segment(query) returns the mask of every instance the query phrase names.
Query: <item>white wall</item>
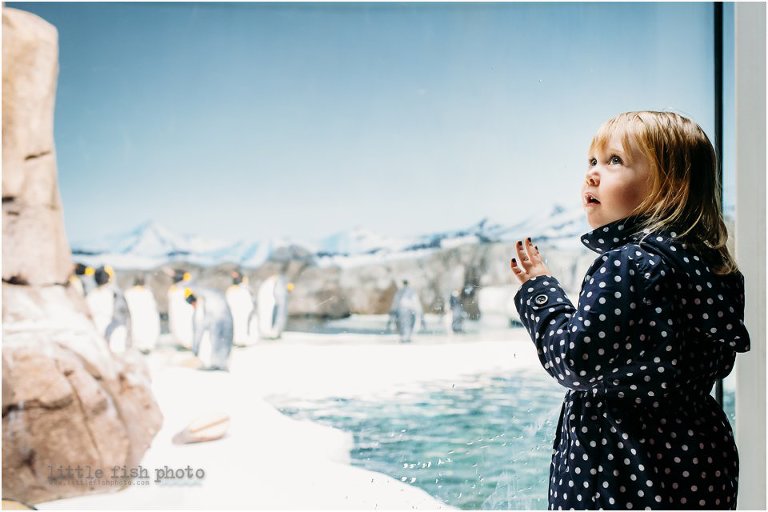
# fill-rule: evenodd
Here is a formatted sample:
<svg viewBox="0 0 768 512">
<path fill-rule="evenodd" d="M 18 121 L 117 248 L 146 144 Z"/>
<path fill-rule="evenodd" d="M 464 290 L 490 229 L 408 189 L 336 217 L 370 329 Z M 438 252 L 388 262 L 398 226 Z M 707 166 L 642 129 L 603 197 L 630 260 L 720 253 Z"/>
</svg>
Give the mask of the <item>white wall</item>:
<svg viewBox="0 0 768 512">
<path fill-rule="evenodd" d="M 745 322 L 751 336 L 751 351 L 738 356 L 735 367 L 736 383 L 736 438 L 740 459 L 738 509 L 766 509 L 766 503 L 766 308 L 766 119 L 766 58 L 765 3 L 756 3 L 736 3 L 734 12 L 735 24 L 735 81 L 736 257 L 746 282 L 746 299 Z"/>
</svg>

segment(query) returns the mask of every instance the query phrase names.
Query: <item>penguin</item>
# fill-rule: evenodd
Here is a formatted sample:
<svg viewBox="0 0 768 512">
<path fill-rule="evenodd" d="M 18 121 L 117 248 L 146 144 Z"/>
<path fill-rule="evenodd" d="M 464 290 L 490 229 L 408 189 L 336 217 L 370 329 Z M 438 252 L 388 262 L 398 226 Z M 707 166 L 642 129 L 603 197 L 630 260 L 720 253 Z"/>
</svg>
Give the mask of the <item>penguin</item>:
<svg viewBox="0 0 768 512">
<path fill-rule="evenodd" d="M 416 325 L 416 321 L 419 320 L 423 330 L 424 326 L 423 309 L 418 295 L 409 285 L 408 280 L 402 280 L 402 287 L 396 294 L 393 300 L 390 310 L 390 319 L 387 325 L 387 330 L 394 320 L 394 322 L 400 337 L 400 341 L 404 343 L 410 343 L 413 331 Z"/>
<path fill-rule="evenodd" d="M 168 323 L 172 341 L 176 344 L 187 349 L 191 349 L 193 340 L 193 318 L 194 310 L 192 306 L 185 300 L 184 291 L 191 279 L 191 274 L 182 270 L 177 269 L 173 271 L 172 277 L 173 283 L 170 287 L 167 293 L 168 303 Z"/>
<path fill-rule="evenodd" d="M 294 285 L 291 283 L 286 284 L 283 276 L 279 275 L 274 275 L 266 279 L 260 286 L 257 295 L 257 304 L 258 330 L 260 338 L 267 339 L 279 339 L 284 331 L 287 321 L 287 297 L 289 292 L 293 290 Z"/>
<path fill-rule="evenodd" d="M 454 333 L 459 333 L 463 332 L 464 314 L 463 305 L 461 301 L 459 291 L 455 289 L 451 294 L 449 302 L 451 317 L 451 331 Z"/>
<path fill-rule="evenodd" d="M 109 266 L 101 266 L 93 272 L 96 288 L 87 294 L 85 298 L 97 329 L 104 337 L 110 349 L 116 353 L 122 353 L 132 346 L 132 337 L 130 312 L 124 296 L 114 283 L 114 270 Z"/>
<path fill-rule="evenodd" d="M 137 276 L 132 287 L 123 292 L 130 312 L 132 340 L 135 347 L 144 353 L 148 353 L 155 348 L 160 334 L 160 319 L 156 301 L 151 290 L 145 287 L 145 280 L 143 276 Z"/>
<path fill-rule="evenodd" d="M 73 272 L 69 278 L 69 284 L 77 291 L 80 296 L 84 297 L 96 287 L 95 282 L 93 278 L 95 271 L 94 267 L 87 266 L 81 263 L 75 263 Z"/>
<path fill-rule="evenodd" d="M 229 367 L 229 359 L 233 345 L 233 318 L 225 297 L 221 292 L 212 289 L 196 287 L 193 292 L 189 287 L 184 290 L 185 301 L 194 309 L 193 322 L 193 337 L 192 352 L 201 360 L 204 369 L 228 371 Z"/>
<path fill-rule="evenodd" d="M 255 313 L 253 297 L 248 286 L 248 278 L 238 271 L 231 272 L 232 279 L 232 283 L 225 292 L 227 303 L 231 311 L 234 323 L 233 326 L 234 331 L 233 342 L 235 346 L 247 346 L 255 342 L 258 337 L 257 315 Z"/>
</svg>

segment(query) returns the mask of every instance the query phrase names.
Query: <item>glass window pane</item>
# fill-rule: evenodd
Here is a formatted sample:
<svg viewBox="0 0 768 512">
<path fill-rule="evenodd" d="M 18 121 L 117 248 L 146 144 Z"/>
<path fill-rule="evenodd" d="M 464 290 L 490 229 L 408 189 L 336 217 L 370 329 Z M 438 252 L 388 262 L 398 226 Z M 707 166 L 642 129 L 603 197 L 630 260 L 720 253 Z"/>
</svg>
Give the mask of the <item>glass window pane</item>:
<svg viewBox="0 0 768 512">
<path fill-rule="evenodd" d="M 76 242 L 131 229 L 151 216 L 184 232 L 239 240 L 244 237 L 314 239 L 357 225 L 386 233 L 389 240 L 422 235 L 420 250 L 445 249 L 432 235 L 472 224 L 482 236 L 489 225 L 513 236 L 534 235 L 548 252 L 550 265 L 576 302 L 580 281 L 595 255 L 582 246 L 577 236 L 587 230 L 580 197 L 590 139 L 601 122 L 622 111 L 673 110 L 696 120 L 714 141 L 713 9 L 710 3 L 272 4 L 70 4 L 10 2 L 6 5 L 40 14 L 60 31 L 60 65 L 54 130 L 67 233 Z M 352 397 L 335 393 L 313 400 L 276 388 L 269 399 L 285 413 L 352 433 L 351 464 L 385 474 L 459 508 L 546 509 L 550 462 L 565 390 L 543 370 L 527 333 L 504 314 L 500 328 L 488 310 L 467 319 L 472 335 L 452 338 L 435 326 L 418 332 L 428 353 L 403 349 L 399 362 L 415 356 L 424 368 L 445 364 L 446 346 L 458 343 L 507 343 L 507 356 L 521 359 L 495 372 L 450 361 L 457 369 L 453 378 L 412 378 L 395 394 Z M 465 264 L 475 287 L 510 294 L 506 245 L 501 258 L 465 263 L 459 250 L 442 260 L 420 260 L 420 266 Z M 355 346 L 357 335 L 371 345 L 392 343 L 380 332 L 382 312 L 375 317 L 323 324 L 323 344 Z M 726 80 L 724 183 L 726 212 L 733 211 L 732 148 L 733 81 Z M 427 283 L 433 316 L 447 299 L 449 270 Z M 370 283 L 391 280 L 399 261 L 382 263 L 353 292 L 364 293 Z M 732 4 L 725 4 L 725 76 L 732 77 Z M 375 374 L 341 368 L 353 377 L 345 386 L 356 390 Z M 734 423 L 730 378 L 726 380 L 726 412 Z M 338 265 L 333 270 L 352 277 L 361 267 Z M 330 287 L 323 301 L 334 304 L 341 287 Z M 541 230 L 530 234 L 514 231 L 521 225 Z M 489 239 L 498 248 L 511 240 Z M 343 344 L 331 337 L 343 333 Z"/>
</svg>

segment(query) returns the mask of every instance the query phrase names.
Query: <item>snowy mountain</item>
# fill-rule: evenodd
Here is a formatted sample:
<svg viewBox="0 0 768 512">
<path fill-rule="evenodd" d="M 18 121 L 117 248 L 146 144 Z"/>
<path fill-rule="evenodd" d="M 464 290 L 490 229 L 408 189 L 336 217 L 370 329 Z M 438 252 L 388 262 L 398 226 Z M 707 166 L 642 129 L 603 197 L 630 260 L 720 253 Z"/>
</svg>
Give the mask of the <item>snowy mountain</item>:
<svg viewBox="0 0 768 512">
<path fill-rule="evenodd" d="M 320 241 L 316 254 L 318 257 L 329 256 L 346 256 L 358 254 L 371 254 L 380 252 L 404 250 L 410 242 L 408 239 L 394 239 L 382 236 L 369 230 L 360 227 L 356 227 L 350 230 L 339 232 L 329 236 Z"/>
<path fill-rule="evenodd" d="M 133 254 L 151 258 L 156 257 L 166 257 L 179 254 L 195 254 L 215 251 L 221 243 L 202 239 L 196 236 L 178 235 L 152 221 L 147 221 L 131 231 L 110 236 L 86 243 L 74 244 L 79 254 L 99 254 L 107 252 L 115 254 Z"/>
<path fill-rule="evenodd" d="M 520 223 L 506 228 L 501 228 L 494 232 L 499 240 L 510 242 L 526 236 L 534 237 L 539 242 L 543 242 L 560 247 L 576 247 L 581 246 L 580 237 L 585 233 L 591 230 L 582 207 L 568 210 L 559 205 L 554 205 L 549 212 L 529 217 Z"/>
<path fill-rule="evenodd" d="M 258 267 L 271 258 L 278 259 L 312 258 L 320 265 L 342 265 L 363 263 L 372 259 L 407 257 L 417 251 L 431 251 L 471 244 L 510 242 L 530 236 L 538 242 L 557 247 L 574 247 L 580 245 L 579 236 L 589 230 L 582 208 L 568 210 L 555 204 L 550 210 L 532 216 L 512 225 L 499 224 L 486 219 L 463 229 L 432 233 L 404 238 L 394 238 L 383 236 L 361 227 L 332 234 L 316 243 L 299 242 L 284 238 L 252 242 L 240 241 L 234 243 L 204 239 L 197 236 L 176 234 L 154 222 L 146 222 L 131 231 L 95 240 L 71 244 L 74 260 L 92 265 L 109 264 L 117 268 L 147 269 L 175 261 L 185 261 L 204 266 L 211 266 L 228 262 L 247 268 Z"/>
<path fill-rule="evenodd" d="M 551 245 L 560 246 L 573 244 L 580 246 L 580 236 L 591 229 L 588 225 L 582 209 L 578 208 L 569 210 L 559 205 L 553 205 L 551 209 L 531 216 L 517 223 L 509 225 L 495 223 L 486 218 L 477 223 L 461 230 L 441 232 L 425 235 L 417 238 L 406 250 L 425 248 L 445 248 L 468 243 L 479 243 L 512 242 L 530 236 L 541 242 L 547 242 Z"/>
<path fill-rule="evenodd" d="M 170 261 L 183 260 L 204 265 L 214 264 L 225 261 L 239 261 L 246 254 L 249 260 L 259 253 L 258 246 L 250 245 L 240 242 L 233 244 L 220 241 L 204 239 L 198 236 L 177 234 L 155 222 L 149 221 L 130 231 L 90 241 L 72 242 L 72 255 L 75 260 L 94 265 L 107 263 L 117 268 L 151 268 Z"/>
</svg>

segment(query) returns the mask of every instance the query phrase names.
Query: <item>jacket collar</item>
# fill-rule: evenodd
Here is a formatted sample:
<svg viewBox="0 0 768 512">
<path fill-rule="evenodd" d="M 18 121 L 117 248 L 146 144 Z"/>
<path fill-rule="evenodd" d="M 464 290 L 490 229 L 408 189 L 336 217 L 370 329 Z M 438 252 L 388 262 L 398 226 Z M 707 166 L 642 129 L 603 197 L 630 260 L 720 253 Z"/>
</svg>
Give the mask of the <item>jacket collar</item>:
<svg viewBox="0 0 768 512">
<path fill-rule="evenodd" d="M 645 216 L 640 215 L 626 217 L 597 228 L 581 236 L 581 242 L 589 249 L 598 253 L 602 253 L 614 249 L 623 245 L 634 236 L 638 234 L 640 225 Z"/>
</svg>

